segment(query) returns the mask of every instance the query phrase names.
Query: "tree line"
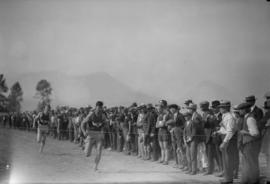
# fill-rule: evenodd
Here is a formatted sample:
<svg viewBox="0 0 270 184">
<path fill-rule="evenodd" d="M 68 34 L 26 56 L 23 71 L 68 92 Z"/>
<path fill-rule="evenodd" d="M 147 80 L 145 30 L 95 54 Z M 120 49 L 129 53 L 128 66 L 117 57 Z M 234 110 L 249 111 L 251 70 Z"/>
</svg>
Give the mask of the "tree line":
<svg viewBox="0 0 270 184">
<path fill-rule="evenodd" d="M 22 108 L 21 109 L 21 104 L 23 100 L 23 90 L 20 83 L 17 81 L 9 88 L 6 82 L 6 80 L 3 74 L 0 74 L 0 112 L 20 112 Z M 38 105 L 37 106 L 37 110 L 39 111 L 43 109 L 46 104 L 50 104 L 51 103 L 51 99 L 50 97 L 52 93 L 52 88 L 50 83 L 46 79 L 42 79 L 37 83 L 36 88 L 36 93 L 34 97 L 35 98 L 39 99 Z"/>
</svg>

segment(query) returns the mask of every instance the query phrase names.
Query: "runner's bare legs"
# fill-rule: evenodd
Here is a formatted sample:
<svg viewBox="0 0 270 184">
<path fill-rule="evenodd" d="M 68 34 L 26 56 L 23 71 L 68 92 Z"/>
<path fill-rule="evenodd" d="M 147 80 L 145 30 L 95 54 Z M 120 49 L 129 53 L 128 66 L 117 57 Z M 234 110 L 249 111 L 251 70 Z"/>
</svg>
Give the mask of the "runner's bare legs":
<svg viewBox="0 0 270 184">
<path fill-rule="evenodd" d="M 46 138 L 43 134 L 40 142 L 40 148 L 39 152 L 42 153 L 43 153 L 43 151 L 45 144 Z"/>
<path fill-rule="evenodd" d="M 95 163 L 95 165 L 94 170 L 97 171 L 98 169 L 98 165 L 100 161 L 102 152 L 102 145 L 103 147 L 102 141 L 101 141 L 97 143 L 96 152 L 97 156 L 96 154 Z"/>
</svg>

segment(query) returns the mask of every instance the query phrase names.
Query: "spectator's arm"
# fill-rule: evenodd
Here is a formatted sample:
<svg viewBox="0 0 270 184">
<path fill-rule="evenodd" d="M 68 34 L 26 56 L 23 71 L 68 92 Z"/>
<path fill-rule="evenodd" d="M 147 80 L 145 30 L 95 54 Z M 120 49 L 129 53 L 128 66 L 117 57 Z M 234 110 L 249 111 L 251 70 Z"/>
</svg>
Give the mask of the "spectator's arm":
<svg viewBox="0 0 270 184">
<path fill-rule="evenodd" d="M 89 120 L 92 114 L 91 111 L 82 121 L 81 125 L 81 129 L 84 135 L 86 135 L 86 128 L 85 127 L 87 126 L 85 126 Z"/>
</svg>

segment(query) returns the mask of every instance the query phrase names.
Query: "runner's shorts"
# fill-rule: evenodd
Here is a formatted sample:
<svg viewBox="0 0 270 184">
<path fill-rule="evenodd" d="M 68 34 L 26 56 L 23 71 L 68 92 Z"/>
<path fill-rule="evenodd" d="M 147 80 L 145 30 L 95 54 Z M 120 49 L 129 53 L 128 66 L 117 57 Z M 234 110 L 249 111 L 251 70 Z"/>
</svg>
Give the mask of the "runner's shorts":
<svg viewBox="0 0 270 184">
<path fill-rule="evenodd" d="M 96 143 L 103 142 L 104 140 L 104 132 L 102 131 L 88 131 L 88 135 L 86 139 L 86 143 L 89 141 L 91 141 L 91 143 Z"/>
<path fill-rule="evenodd" d="M 37 142 L 41 142 L 42 141 L 42 137 L 46 137 L 47 134 L 49 130 L 48 126 L 43 125 L 39 125 L 37 131 Z"/>
<path fill-rule="evenodd" d="M 88 131 L 88 134 L 86 139 L 85 140 L 85 148 L 84 153 L 85 151 L 86 156 L 90 156 L 92 151 L 92 149 L 94 145 L 97 146 L 97 144 L 101 143 L 102 144 L 104 140 L 104 132 L 102 131 Z"/>
<path fill-rule="evenodd" d="M 158 134 L 158 140 L 161 142 L 169 142 L 170 140 L 170 136 L 171 136 L 168 130 L 166 129 L 160 128 Z"/>
</svg>

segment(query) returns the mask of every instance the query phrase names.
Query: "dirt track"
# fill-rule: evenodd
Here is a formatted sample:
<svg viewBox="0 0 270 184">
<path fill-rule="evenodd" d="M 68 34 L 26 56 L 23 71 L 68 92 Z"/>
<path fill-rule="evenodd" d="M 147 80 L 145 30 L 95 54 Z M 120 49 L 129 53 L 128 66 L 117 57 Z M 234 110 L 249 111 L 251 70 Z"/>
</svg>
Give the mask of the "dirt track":
<svg viewBox="0 0 270 184">
<path fill-rule="evenodd" d="M 204 176 L 200 175 L 192 176 L 184 174 L 179 170 L 171 167 L 173 166 L 166 166 L 153 162 L 139 160 L 135 157 L 131 156 L 127 156 L 120 153 L 112 152 L 104 150 L 100 166 L 100 170 L 97 172 L 93 172 L 93 165 L 94 161 L 93 157 L 87 158 L 84 155 L 81 149 L 76 145 L 67 141 L 59 141 L 48 138 L 43 155 L 38 153 L 39 147 L 35 140 L 35 133 L 30 133 L 17 130 L 7 130 L 3 131 L 1 128 L 1 135 L 11 135 L 13 139 L 10 149 L 12 153 L 11 160 L 11 168 L 10 179 L 11 183 L 67 183 L 146 183 L 218 183 L 219 179 L 213 176 Z M 3 142 L 3 138 L 8 136 L 1 136 L 1 145 Z"/>
</svg>

